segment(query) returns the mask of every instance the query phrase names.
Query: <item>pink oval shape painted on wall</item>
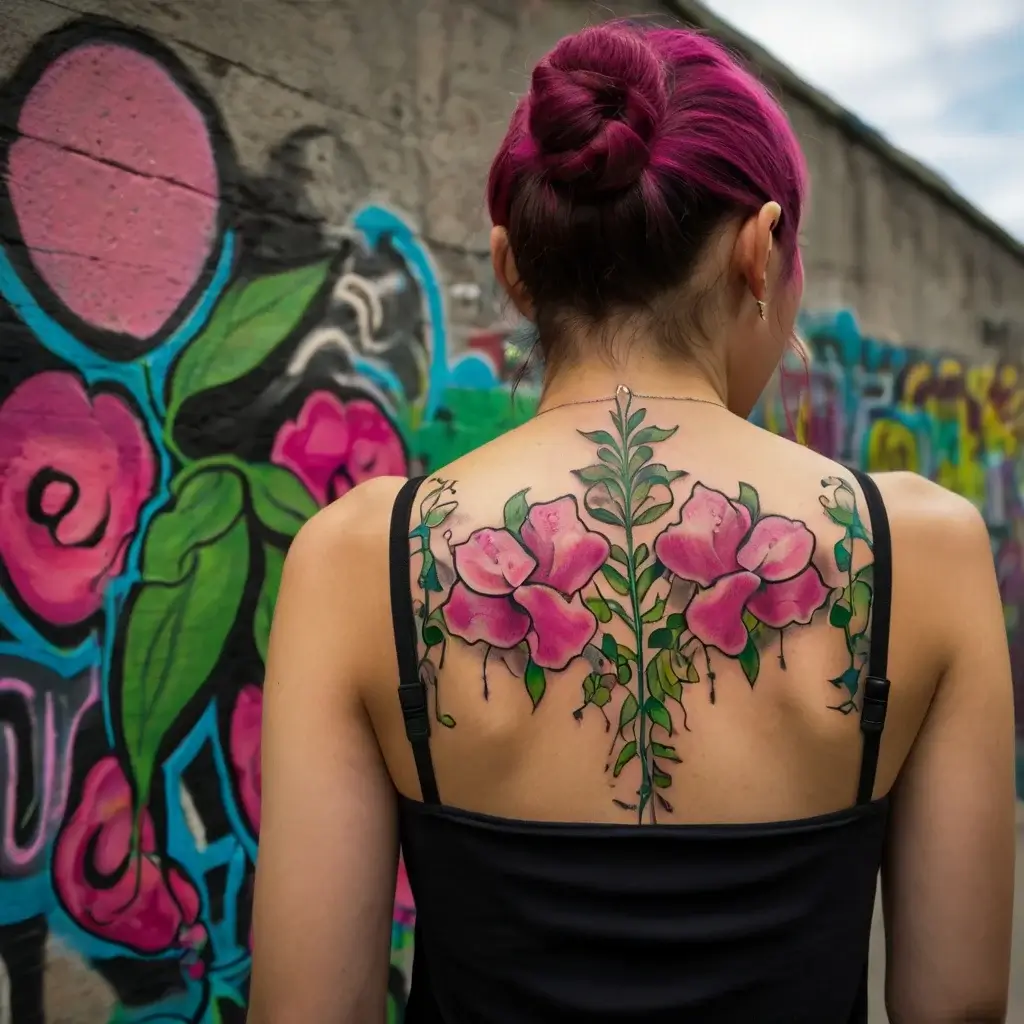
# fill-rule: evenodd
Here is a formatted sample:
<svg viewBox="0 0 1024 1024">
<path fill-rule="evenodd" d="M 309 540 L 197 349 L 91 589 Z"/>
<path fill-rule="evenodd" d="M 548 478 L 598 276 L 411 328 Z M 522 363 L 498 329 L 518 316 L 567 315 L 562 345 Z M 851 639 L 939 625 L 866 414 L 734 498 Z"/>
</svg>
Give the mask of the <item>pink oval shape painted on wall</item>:
<svg viewBox="0 0 1024 1024">
<path fill-rule="evenodd" d="M 199 280 L 217 239 L 220 188 L 213 146 L 201 111 L 157 60 L 133 48 L 110 42 L 81 44 L 61 55 L 48 67 L 24 100 L 18 121 L 19 136 L 10 147 L 8 191 L 22 237 L 37 272 L 62 305 L 88 325 L 144 342 L 162 330 Z"/>
</svg>

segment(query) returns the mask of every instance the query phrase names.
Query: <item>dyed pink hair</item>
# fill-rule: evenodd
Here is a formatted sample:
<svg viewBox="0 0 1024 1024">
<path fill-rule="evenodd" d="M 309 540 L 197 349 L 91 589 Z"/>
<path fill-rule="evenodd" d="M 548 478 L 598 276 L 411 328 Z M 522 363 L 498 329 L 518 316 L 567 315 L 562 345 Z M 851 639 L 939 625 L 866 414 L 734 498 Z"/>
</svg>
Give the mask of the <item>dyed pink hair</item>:
<svg viewBox="0 0 1024 1024">
<path fill-rule="evenodd" d="M 488 198 L 492 222 L 507 229 L 519 273 L 535 307 L 540 335 L 548 356 L 559 318 L 569 315 L 600 322 L 610 314 L 652 309 L 663 294 L 688 282 L 710 237 L 730 217 L 753 214 L 767 201 L 778 201 L 783 211 L 774 235 L 791 271 L 798 268 L 797 236 L 807 185 L 805 162 L 789 121 L 769 92 L 712 39 L 693 31 L 660 29 L 613 22 L 585 29 L 562 40 L 534 69 L 530 92 L 519 102 L 489 175 Z"/>
</svg>

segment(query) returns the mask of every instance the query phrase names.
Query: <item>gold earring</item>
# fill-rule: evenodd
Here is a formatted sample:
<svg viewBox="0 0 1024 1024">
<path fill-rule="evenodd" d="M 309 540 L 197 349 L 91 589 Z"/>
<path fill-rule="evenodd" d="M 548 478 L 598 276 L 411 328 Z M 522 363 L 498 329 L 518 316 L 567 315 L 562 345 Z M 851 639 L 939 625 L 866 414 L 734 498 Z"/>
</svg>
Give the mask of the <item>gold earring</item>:
<svg viewBox="0 0 1024 1024">
<path fill-rule="evenodd" d="M 763 321 L 766 320 L 766 301 L 758 299 L 756 300 L 759 312 L 760 319 Z"/>
</svg>

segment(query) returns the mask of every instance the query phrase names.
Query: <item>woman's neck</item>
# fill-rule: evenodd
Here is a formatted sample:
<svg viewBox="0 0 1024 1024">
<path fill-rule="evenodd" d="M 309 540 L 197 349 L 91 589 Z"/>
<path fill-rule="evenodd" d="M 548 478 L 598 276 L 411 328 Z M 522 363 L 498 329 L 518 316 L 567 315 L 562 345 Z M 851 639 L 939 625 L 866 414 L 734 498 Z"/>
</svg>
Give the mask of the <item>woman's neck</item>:
<svg viewBox="0 0 1024 1024">
<path fill-rule="evenodd" d="M 652 398 L 692 398 L 727 405 L 727 395 L 724 374 L 716 374 L 690 363 L 639 356 L 614 364 L 598 359 L 579 362 L 561 367 L 544 382 L 538 413 L 564 405 L 613 398 L 619 386 L 626 386 L 634 395 Z"/>
</svg>

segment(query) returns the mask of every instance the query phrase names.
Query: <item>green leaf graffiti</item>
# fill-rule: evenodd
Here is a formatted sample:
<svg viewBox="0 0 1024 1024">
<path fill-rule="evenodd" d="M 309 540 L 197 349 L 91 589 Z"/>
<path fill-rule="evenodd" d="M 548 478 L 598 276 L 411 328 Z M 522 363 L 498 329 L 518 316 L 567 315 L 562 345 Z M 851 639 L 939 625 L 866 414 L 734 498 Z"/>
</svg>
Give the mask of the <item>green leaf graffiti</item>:
<svg viewBox="0 0 1024 1024">
<path fill-rule="evenodd" d="M 323 286 L 330 268 L 330 262 L 320 261 L 300 268 L 237 283 L 231 287 L 219 303 L 208 325 L 184 351 L 173 373 L 169 402 L 168 422 L 173 423 L 180 406 L 191 396 L 228 383 L 244 376 L 265 361 L 268 355 L 290 336 L 305 316 L 316 294 Z"/>
<path fill-rule="evenodd" d="M 261 658 L 266 665 L 272 619 L 284 565 L 285 555 L 282 550 L 272 545 L 263 544 L 265 569 L 254 615 L 253 630 L 254 641 Z"/>
<path fill-rule="evenodd" d="M 243 510 L 241 479 L 232 469 L 213 468 L 192 474 L 179 486 L 176 503 L 155 518 L 143 551 L 143 581 L 135 595 L 128 614 L 121 669 L 120 731 L 135 784 L 139 809 L 147 804 L 160 744 L 189 702 L 204 686 L 220 658 L 242 602 L 249 554 L 249 529 Z"/>
<path fill-rule="evenodd" d="M 292 539 L 298 531 L 318 510 L 317 503 L 302 483 L 288 470 L 272 464 L 255 464 L 244 467 L 250 489 L 251 501 L 256 519 L 268 532 Z"/>
<path fill-rule="evenodd" d="M 245 493 L 243 478 L 236 470 L 214 464 L 198 463 L 173 481 L 171 486 L 172 504 L 153 519 L 148 530 L 142 554 L 142 575 L 145 581 L 174 584 L 181 581 L 193 570 L 196 549 L 218 540 L 232 527 L 242 513 Z"/>
</svg>

